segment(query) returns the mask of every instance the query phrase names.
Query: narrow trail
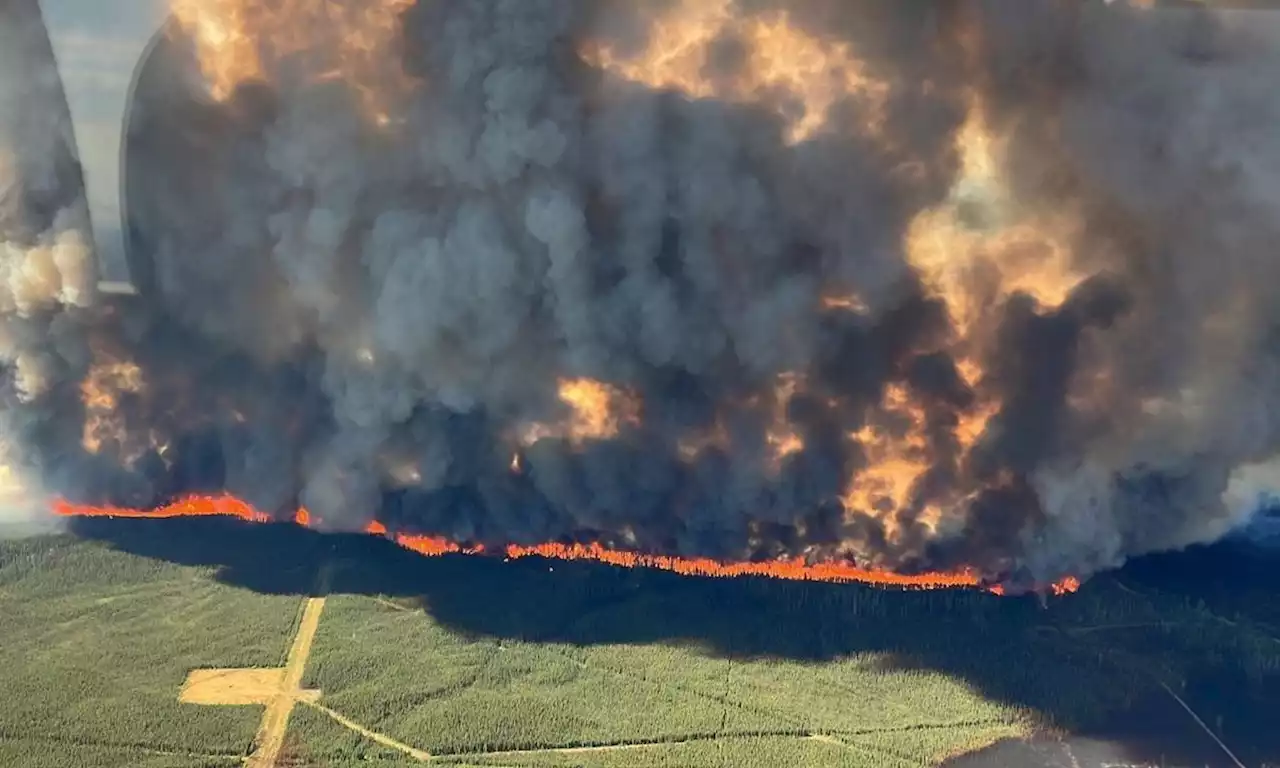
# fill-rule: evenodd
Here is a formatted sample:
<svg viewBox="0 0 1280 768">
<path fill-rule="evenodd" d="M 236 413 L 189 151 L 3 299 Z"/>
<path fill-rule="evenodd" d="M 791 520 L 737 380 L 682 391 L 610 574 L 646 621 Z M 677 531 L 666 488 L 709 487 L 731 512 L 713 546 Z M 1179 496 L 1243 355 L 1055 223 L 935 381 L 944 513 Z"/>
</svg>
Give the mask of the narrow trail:
<svg viewBox="0 0 1280 768">
<path fill-rule="evenodd" d="M 425 762 L 432 759 L 432 755 L 422 750 L 410 746 L 385 735 L 366 728 L 335 711 L 315 702 L 302 702 L 306 705 L 326 715 L 341 725 L 383 746 L 403 753 L 419 761 Z"/>
<path fill-rule="evenodd" d="M 391 750 L 399 752 L 419 762 L 432 763 L 470 757 L 496 758 L 554 754 L 565 756 L 638 750 L 678 746 L 707 741 L 728 741 L 770 736 L 814 741 L 874 755 L 905 764 L 915 764 L 898 755 L 849 738 L 890 731 L 956 727 L 981 723 L 922 724 L 902 727 L 873 728 L 862 731 L 832 733 L 812 732 L 796 728 L 737 733 L 694 734 L 592 745 L 485 750 L 435 755 L 364 726 L 310 697 L 301 697 L 300 684 L 325 602 L 324 597 L 314 597 L 307 600 L 301 622 L 289 653 L 280 695 L 269 706 L 258 741 L 259 748 L 246 762 L 247 768 L 275 768 L 287 728 L 289 715 L 294 706 L 299 704 L 320 712 L 348 730 Z M 375 596 L 374 602 L 401 612 L 410 613 L 419 611 Z M 568 653 L 556 653 L 584 668 L 595 669 L 590 664 Z M 718 698 L 710 694 L 679 688 L 684 692 L 697 694 L 710 699 Z M 609 669 L 614 674 L 631 677 L 622 671 Z M 719 703 L 740 705 L 725 698 Z"/>
<path fill-rule="evenodd" d="M 635 751 L 712 742 L 742 741 L 768 737 L 814 741 L 853 750 L 873 753 L 894 758 L 902 762 L 914 765 L 910 760 L 891 751 L 855 741 L 856 737 L 900 730 L 891 728 L 876 728 L 863 731 L 830 733 L 820 732 L 798 732 L 792 729 L 763 730 L 733 733 L 693 734 L 618 742 L 607 744 L 577 746 L 514 748 L 452 753 L 444 757 L 451 759 L 464 759 L 470 757 L 500 758 L 550 754 L 567 755 Z"/>
<path fill-rule="evenodd" d="M 390 609 L 403 613 L 418 613 L 422 609 L 409 607 L 378 596 L 371 596 L 368 598 L 377 604 Z"/>
<path fill-rule="evenodd" d="M 1221 738 L 1213 732 L 1197 713 L 1168 685 L 1164 681 L 1159 681 L 1164 690 L 1187 712 L 1205 734 L 1209 736 L 1222 750 L 1238 768 L 1247 768 L 1243 764 Z"/>
<path fill-rule="evenodd" d="M 702 742 L 752 739 L 762 735 L 795 738 L 812 738 L 811 734 L 800 734 L 784 730 L 780 730 L 776 732 L 713 734 L 666 737 L 597 745 L 554 747 L 537 747 L 489 750 L 451 754 L 450 758 L 483 757 L 515 757 L 529 755 L 553 754 L 568 755 L 641 750 L 662 747 L 682 746 Z"/>
<path fill-rule="evenodd" d="M 246 768 L 275 768 L 287 732 L 289 717 L 301 694 L 301 682 L 312 647 L 326 599 L 323 595 L 327 590 L 327 570 L 321 577 L 320 596 L 309 597 L 304 606 L 301 619 L 288 654 L 280 690 L 267 706 L 256 742 L 258 746 L 245 763 Z"/>
</svg>

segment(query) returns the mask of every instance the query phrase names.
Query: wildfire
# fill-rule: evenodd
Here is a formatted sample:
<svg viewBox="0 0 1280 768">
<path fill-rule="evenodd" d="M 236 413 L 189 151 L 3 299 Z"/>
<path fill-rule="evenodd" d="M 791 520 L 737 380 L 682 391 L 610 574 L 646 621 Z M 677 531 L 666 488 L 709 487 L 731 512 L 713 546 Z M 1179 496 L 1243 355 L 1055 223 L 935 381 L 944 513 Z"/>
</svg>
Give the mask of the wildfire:
<svg viewBox="0 0 1280 768">
<path fill-rule="evenodd" d="M 368 115 L 381 125 L 391 120 L 387 112 L 391 94 L 406 85 L 404 72 L 392 54 L 400 28 L 400 16 L 415 0 L 274 0 L 170 0 L 173 16 L 194 41 L 197 58 L 212 98 L 220 101 L 228 99 L 240 84 L 255 81 L 273 81 L 285 75 L 316 81 L 341 81 L 358 92 Z"/>
<path fill-rule="evenodd" d="M 1077 221 L 1070 210 L 1044 211 L 1026 209 L 1015 200 L 1003 170 L 1006 166 L 1004 138 L 993 128 L 986 104 L 976 88 L 968 92 L 966 117 L 954 140 L 962 169 L 945 202 L 914 217 L 903 242 L 908 261 L 920 273 L 929 289 L 946 301 L 953 322 L 962 336 L 967 335 L 985 308 L 1001 298 L 1020 292 L 1033 296 L 1042 307 L 1057 308 L 1084 277 L 1073 268 L 1070 243 Z M 976 289 L 984 271 L 999 274 L 998 295 L 990 295 Z M 965 37 L 971 57 L 978 42 L 974 34 Z"/>
<path fill-rule="evenodd" d="M 989 422 L 1000 411 L 1001 403 L 998 399 L 985 397 L 981 389 L 983 370 L 979 364 L 968 358 L 962 358 L 956 361 L 957 371 L 970 389 L 978 394 L 978 401 L 975 407 L 968 411 L 960 413 L 954 434 L 962 450 L 967 452 L 975 444 L 985 431 Z"/>
<path fill-rule="evenodd" d="M 788 373 L 780 376 L 775 387 L 771 422 L 766 435 L 766 441 L 769 447 L 770 453 L 767 467 L 771 475 L 777 475 L 787 457 L 804 450 L 804 442 L 800 435 L 793 429 L 788 418 L 787 409 L 791 401 L 804 387 L 804 380 L 799 374 Z"/>
<path fill-rule="evenodd" d="M 1015 198 L 1006 175 L 1005 138 L 994 124 L 977 86 L 968 91 L 966 117 L 953 139 L 961 168 L 947 199 L 913 218 L 902 241 L 906 257 L 931 295 L 944 300 L 954 332 L 939 348 L 955 361 L 959 375 L 976 397 L 972 405 L 955 413 L 956 423 L 952 433 L 963 455 L 975 445 L 1003 404 L 982 389 L 984 372 L 980 361 L 985 330 L 979 322 L 993 306 L 1015 293 L 1028 294 L 1046 309 L 1059 308 L 1084 277 L 1074 269 L 1071 245 L 1078 219 L 1070 209 L 1050 211 L 1029 209 Z M 868 412 L 866 425 L 848 437 L 860 446 L 867 464 L 849 479 L 842 500 L 848 517 L 870 516 L 880 521 L 890 541 L 899 539 L 901 532 L 897 514 L 918 504 L 913 495 L 935 463 L 924 405 L 912 400 L 912 392 L 897 383 L 888 385 L 877 407 Z M 964 508 L 970 499 L 963 491 L 915 510 L 914 520 L 935 530 L 951 508 Z M 971 62 L 976 60 L 981 39 L 975 27 L 962 38 Z M 823 298 L 824 309 L 845 308 L 846 300 L 840 296 Z M 846 302 L 856 307 L 856 298 Z"/>
<path fill-rule="evenodd" d="M 925 417 L 919 406 L 911 402 L 905 388 L 895 384 L 888 387 L 883 398 L 883 414 L 905 418 L 907 426 L 905 435 L 895 434 L 878 425 L 869 424 L 849 437 L 861 445 L 869 465 L 851 478 L 842 501 L 849 515 L 869 515 L 883 521 L 889 540 L 896 540 L 898 531 L 893 513 L 909 506 L 912 489 L 931 466 L 928 454 L 928 442 L 924 433 Z"/>
<path fill-rule="evenodd" d="M 518 438 L 520 444 L 527 447 L 544 438 L 564 438 L 575 444 L 591 441 L 606 440 L 617 437 L 623 425 L 634 425 L 640 422 L 640 403 L 629 393 L 605 383 L 585 378 L 560 380 L 558 389 L 559 399 L 570 411 L 570 416 L 565 422 L 552 424 L 537 422 L 527 425 Z M 513 470 L 519 469 L 518 459 L 513 459 Z"/>
<path fill-rule="evenodd" d="M 138 440 L 128 427 L 120 402 L 126 397 L 142 393 L 146 385 L 141 367 L 130 361 L 113 361 L 94 364 L 81 384 L 80 392 L 85 414 L 80 446 L 88 453 L 97 454 L 109 445 L 121 449 L 121 458 L 126 464 L 134 462 L 149 448 L 160 448 L 163 454 L 163 445 L 158 435 L 149 430 L 145 441 Z"/>
<path fill-rule="evenodd" d="M 867 105 L 870 116 L 868 128 L 875 132 L 889 91 L 888 85 L 872 77 L 846 44 L 825 41 L 797 27 L 785 11 L 745 16 L 739 13 L 732 0 L 682 0 L 652 24 L 647 49 L 630 57 L 607 45 L 593 44 L 581 51 L 585 61 L 625 79 L 655 88 L 676 90 L 695 98 L 718 98 L 756 104 L 772 98 L 779 112 L 788 118 L 787 140 L 794 145 L 812 137 L 825 125 L 830 109 L 845 98 L 858 97 Z M 711 72 L 718 43 L 738 45 L 742 53 L 740 65 L 720 76 Z M 799 109 L 788 109 L 787 97 L 798 102 Z"/>
<path fill-rule="evenodd" d="M 1083 278 L 1073 267 L 1072 244 L 1080 218 L 1071 210 L 1033 210 L 1016 198 L 1004 173 L 1006 147 L 977 86 L 969 94 L 967 116 L 954 138 L 961 171 L 948 199 L 911 220 L 901 246 L 926 290 L 946 303 L 955 331 L 936 348 L 911 352 L 946 352 L 975 397 L 970 405 L 954 413 L 952 434 L 962 455 L 977 443 L 1002 404 L 983 389 L 981 318 L 994 304 L 1016 292 L 1027 293 L 1045 307 L 1059 307 Z M 613 76 L 645 86 L 776 110 L 790 145 L 800 144 L 830 129 L 827 122 L 848 106 L 861 116 L 856 129 L 890 146 L 894 140 L 882 127 L 891 89 L 849 45 L 804 29 L 785 11 L 743 13 L 734 0 L 674 0 L 652 23 L 646 45 L 635 53 L 597 41 L 581 45 L 581 59 Z M 228 100 L 239 85 L 253 81 L 288 84 L 337 83 L 353 92 L 372 125 L 387 125 L 409 82 L 396 56 L 401 17 L 416 0 L 171 0 L 174 17 L 191 38 L 211 99 Z M 919 489 L 937 461 L 937 431 L 930 406 L 901 381 L 887 385 L 859 428 L 842 437 L 860 448 L 864 462 L 843 483 L 841 499 L 847 519 L 874 517 L 890 542 L 902 543 L 904 511 L 919 525 L 935 529 L 965 506 L 967 488 L 922 504 Z M 841 561 L 810 563 L 801 558 L 763 562 L 725 562 L 643 554 L 600 546 L 550 543 L 529 547 L 511 545 L 496 553 L 511 558 L 535 556 L 661 569 L 689 575 L 720 577 L 754 576 L 930 589 L 986 586 L 978 572 L 900 574 Z M 562 417 L 521 424 L 502 434 L 511 474 L 526 473 L 525 449 L 547 437 L 575 446 L 613 439 L 642 424 L 642 403 L 637 392 L 590 378 L 564 378 L 556 383 Z M 679 437 L 678 454 L 690 463 L 709 450 L 730 446 L 730 429 L 739 429 L 730 407 L 750 409 L 763 429 L 762 471 L 776 479 L 789 458 L 806 450 L 805 440 L 790 420 L 790 403 L 818 381 L 799 370 L 777 374 L 771 389 L 745 402 L 723 403 L 713 425 Z M 135 365 L 108 360 L 94 367 L 81 388 L 86 417 L 82 445 L 90 454 L 126 446 L 128 398 L 160 386 Z M 62 516 L 151 518 L 222 516 L 260 524 L 276 519 L 231 496 L 193 496 L 154 510 L 56 504 L 55 513 Z M 427 556 L 486 551 L 438 537 L 392 531 L 375 521 L 365 531 Z M 821 312 L 870 318 L 869 298 L 846 286 L 824 286 L 818 300 Z M 406 488 L 423 481 L 414 459 L 393 455 L 385 458 L 385 475 Z M 308 528 L 321 523 L 307 509 L 298 509 L 292 522 Z M 1051 586 L 1056 595 L 1076 590 L 1080 582 L 1069 578 Z M 371 366 L 376 360 L 374 349 L 361 349 L 358 360 Z"/>
<path fill-rule="evenodd" d="M 500 554 L 511 560 L 533 556 L 563 560 L 590 560 L 626 568 L 654 568 L 689 576 L 724 578 L 759 576 L 789 580 L 863 584 L 910 589 L 983 588 L 996 594 L 1005 594 L 1001 586 L 987 586 L 976 572 L 901 574 L 883 570 L 861 568 L 845 562 L 807 563 L 802 559 L 728 563 L 707 559 L 651 555 L 610 549 L 597 544 L 571 544 L 549 543 L 532 546 L 509 545 L 495 553 L 480 545 L 466 546 L 441 537 L 389 531 L 383 523 L 374 520 L 366 526 L 364 533 L 389 538 L 403 548 L 427 556 L 454 554 Z M 187 497 L 153 510 L 144 510 L 107 506 L 76 505 L 62 500 L 54 503 L 53 512 L 62 517 L 161 519 L 188 517 L 228 517 L 251 523 L 270 523 L 274 519 L 243 501 L 228 495 Z M 1081 584 L 1077 579 L 1068 577 L 1047 588 L 1054 594 L 1060 595 L 1076 591 Z M 315 522 L 308 510 L 298 509 L 292 522 L 305 527 Z"/>
</svg>

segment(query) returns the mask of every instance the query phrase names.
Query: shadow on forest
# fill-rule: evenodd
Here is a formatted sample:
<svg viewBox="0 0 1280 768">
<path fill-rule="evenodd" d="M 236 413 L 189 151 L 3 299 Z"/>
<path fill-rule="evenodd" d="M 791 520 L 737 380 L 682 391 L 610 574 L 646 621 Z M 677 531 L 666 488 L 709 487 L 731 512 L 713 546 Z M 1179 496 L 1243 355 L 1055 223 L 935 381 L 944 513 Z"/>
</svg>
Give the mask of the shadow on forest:
<svg viewBox="0 0 1280 768">
<path fill-rule="evenodd" d="M 895 667 L 936 670 L 964 680 L 988 698 L 1029 709 L 1074 739 L 1106 741 L 1108 751 L 1096 764 L 1124 762 L 1166 766 L 1236 766 L 1159 683 L 1166 680 L 1247 766 L 1280 765 L 1280 732 L 1273 719 L 1280 706 L 1280 624 L 1280 569 L 1266 559 L 1215 548 L 1137 562 L 1120 574 L 1095 578 L 1078 594 L 1041 604 L 1033 598 L 1000 598 L 973 591 L 913 592 L 753 578 L 729 580 L 692 578 L 651 570 L 628 570 L 595 563 L 466 556 L 425 558 L 376 537 L 321 534 L 291 525 L 251 525 L 223 519 L 157 520 L 81 519 L 72 523 L 72 533 L 131 553 L 176 563 L 214 567 L 221 582 L 271 594 L 307 594 L 316 588 L 319 564 L 330 564 L 329 594 L 379 595 L 415 599 L 436 622 L 471 636 L 580 644 L 689 643 L 714 654 L 737 658 L 770 657 L 816 661 L 863 652 L 886 653 Z M 1003 752 L 966 757 L 963 765 L 1056 765 L 1042 744 L 1032 749 L 1040 758 Z M 1254 640 L 1250 653 L 1236 646 L 1246 634 Z M 1270 635 L 1241 629 L 1241 621 Z M 1054 736 L 1052 749 L 1068 749 Z"/>
</svg>

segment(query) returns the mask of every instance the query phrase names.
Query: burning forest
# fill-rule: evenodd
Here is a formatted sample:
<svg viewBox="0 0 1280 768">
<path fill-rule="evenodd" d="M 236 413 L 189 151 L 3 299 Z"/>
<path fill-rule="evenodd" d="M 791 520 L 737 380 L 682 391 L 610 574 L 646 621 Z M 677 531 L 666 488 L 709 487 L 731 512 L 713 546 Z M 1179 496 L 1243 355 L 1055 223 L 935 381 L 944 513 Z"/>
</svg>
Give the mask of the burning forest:
<svg viewBox="0 0 1280 768">
<path fill-rule="evenodd" d="M 1208 12 L 1169 13 L 1123 2 L 956 0 L 173 0 L 172 23 L 139 71 L 125 163 L 130 237 L 148 265 L 137 298 L 96 295 L 75 151 L 52 76 L 0 39 L 0 325 L 4 357 L 2 430 L 8 514 L 156 516 L 215 514 L 387 535 L 415 551 L 578 557 L 712 575 L 754 574 L 904 585 L 1069 588 L 1131 556 L 1218 539 L 1251 512 L 1228 492 L 1236 470 L 1267 464 L 1280 450 L 1280 312 L 1268 294 L 1280 273 L 1273 251 L 1280 215 L 1280 136 L 1275 134 L 1280 37 Z"/>
</svg>

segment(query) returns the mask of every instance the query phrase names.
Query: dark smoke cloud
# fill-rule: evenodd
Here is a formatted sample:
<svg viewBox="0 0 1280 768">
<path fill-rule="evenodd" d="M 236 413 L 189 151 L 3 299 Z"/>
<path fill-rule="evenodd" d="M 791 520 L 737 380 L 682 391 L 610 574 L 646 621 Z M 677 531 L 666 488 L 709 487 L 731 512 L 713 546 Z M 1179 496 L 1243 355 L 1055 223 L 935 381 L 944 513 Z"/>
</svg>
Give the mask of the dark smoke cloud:
<svg viewBox="0 0 1280 768">
<path fill-rule="evenodd" d="M 390 126 L 375 126 L 355 82 L 307 79 L 324 61 L 291 60 L 219 103 L 200 94 L 190 46 L 176 34 L 141 72 L 129 142 L 130 233 L 148 265 L 137 302 L 92 302 L 79 187 L 66 133 L 27 124 L 66 116 L 49 78 L 26 63 L 48 56 L 0 44 L 0 97 L 42 107 L 0 110 L 5 291 L 6 429 L 12 462 L 57 495 L 146 506 L 186 492 L 226 489 L 272 511 L 303 504 L 328 527 L 357 529 L 374 517 L 402 528 L 494 543 L 574 538 L 685 555 L 848 557 L 902 569 L 976 567 L 994 577 L 1086 574 L 1137 554 L 1220 537 L 1243 513 L 1231 472 L 1270 459 L 1279 447 L 1275 283 L 1280 144 L 1274 133 L 1280 40 L 1200 14 L 1167 15 L 1093 2 L 739 0 L 729 11 L 738 20 L 779 18 L 831 50 L 845 45 L 883 90 L 845 94 L 797 141 L 803 102 L 784 89 L 733 98 L 751 41 L 745 21 L 714 39 L 703 72 L 709 96 L 629 81 L 583 55 L 589 41 L 625 55 L 643 52 L 677 1 L 460 0 L 418 3 L 402 16 L 404 32 L 373 82 L 410 82 L 387 106 Z M 1003 290 L 999 259 L 964 278 L 977 318 L 964 332 L 905 249 L 913 220 L 955 198 L 963 170 L 955 139 L 976 96 L 1007 145 L 1007 195 L 1021 212 L 1069 214 L 1069 269 L 1080 278 L 1059 304 Z M 882 459 L 860 429 L 915 442 L 927 464 L 900 507 L 847 508 L 841 498 Z M 521 429 L 572 422 L 557 382 L 596 379 L 638 406 L 615 412 L 616 436 L 578 441 L 562 429 L 521 449 Z M 991 402 L 1000 406 L 970 447 L 961 426 Z M 106 405 L 84 406 L 79 384 L 88 377 L 113 394 Z M 977 190 L 974 227 L 1005 214 Z M 904 392 L 920 427 L 881 405 Z M 780 424 L 804 448 L 780 457 L 774 449 Z M 96 453 L 83 448 L 86 420 L 98 418 Z M 16 16 L 0 33 L 29 45 Z"/>
</svg>

